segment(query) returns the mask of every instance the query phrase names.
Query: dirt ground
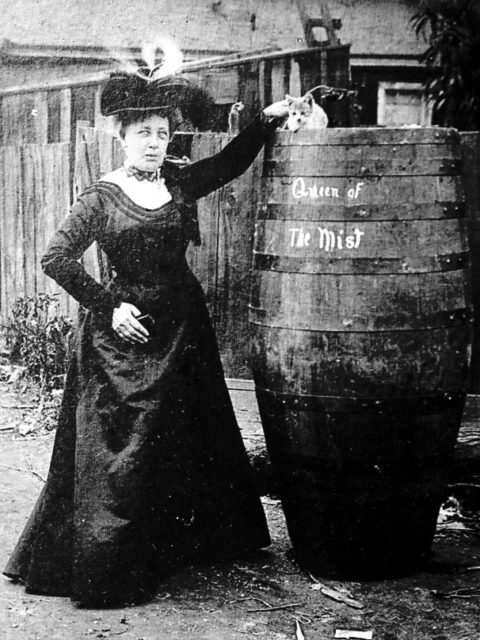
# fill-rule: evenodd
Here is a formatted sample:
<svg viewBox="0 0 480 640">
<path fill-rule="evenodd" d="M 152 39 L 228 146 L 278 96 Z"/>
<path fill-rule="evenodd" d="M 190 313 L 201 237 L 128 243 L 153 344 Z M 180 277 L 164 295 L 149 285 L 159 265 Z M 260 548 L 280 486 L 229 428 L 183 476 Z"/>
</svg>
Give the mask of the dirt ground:
<svg viewBox="0 0 480 640">
<path fill-rule="evenodd" d="M 125 640 L 240 640 L 247 638 L 264 638 L 270 640 L 320 640 L 334 638 L 337 629 L 371 631 L 374 640 L 480 640 L 480 513 L 469 509 L 472 504 L 461 502 L 462 511 L 439 523 L 431 561 L 423 572 L 405 578 L 385 581 L 358 583 L 323 580 L 318 584 L 290 559 L 290 546 L 281 506 L 275 497 L 263 497 L 273 542 L 270 548 L 235 563 L 188 567 L 165 582 L 153 603 L 136 607 L 105 610 L 80 610 L 73 607 L 68 599 L 27 595 L 22 588 L 0 577 L 0 638 L 8 640 L 74 640 L 88 638 L 121 638 Z M 4 565 L 29 514 L 47 472 L 53 437 L 53 431 L 23 429 L 24 435 L 19 434 L 19 425 L 33 424 L 35 415 L 29 400 L 15 394 L 6 384 L 0 386 L 0 567 Z M 235 408 L 246 437 L 259 437 L 254 432 L 258 423 L 251 397 L 242 392 L 232 392 Z M 347 592 L 354 601 L 347 604 L 338 600 L 345 599 Z M 334 591 L 322 590 L 321 585 L 328 586 Z"/>
</svg>

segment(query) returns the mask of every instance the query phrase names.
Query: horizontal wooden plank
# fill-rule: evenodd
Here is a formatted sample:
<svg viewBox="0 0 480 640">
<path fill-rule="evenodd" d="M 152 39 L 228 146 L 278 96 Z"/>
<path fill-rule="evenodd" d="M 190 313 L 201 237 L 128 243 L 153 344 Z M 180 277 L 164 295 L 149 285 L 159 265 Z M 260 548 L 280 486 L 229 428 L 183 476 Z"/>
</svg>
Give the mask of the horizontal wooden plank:
<svg viewBox="0 0 480 640">
<path fill-rule="evenodd" d="M 401 159 L 397 161 L 385 161 L 381 159 L 373 159 L 361 166 L 354 161 L 342 163 L 333 162 L 330 158 L 324 158 L 321 162 L 315 163 L 310 161 L 291 159 L 293 160 L 266 160 L 264 171 L 264 176 L 301 176 L 305 177 L 356 176 L 360 180 L 366 176 L 397 176 L 402 177 L 406 176 L 433 175 L 458 175 L 460 171 L 460 161 L 450 160 L 443 158 L 436 158 L 421 160 L 409 163 Z"/>
<path fill-rule="evenodd" d="M 354 204 L 340 204 L 333 202 L 322 202 L 320 206 L 313 200 L 298 200 L 293 203 L 262 203 L 258 208 L 257 219 L 286 219 L 300 221 L 347 221 L 370 220 L 388 221 L 401 220 L 420 220 L 458 218 L 466 216 L 466 208 L 463 202 L 442 201 L 424 202 L 420 204 L 413 201 L 376 203 Z"/>
<path fill-rule="evenodd" d="M 457 129 L 436 127 L 410 127 L 403 128 L 360 127 L 352 128 L 303 129 L 296 132 L 285 130 L 277 130 L 268 145 L 288 146 L 297 145 L 315 146 L 320 145 L 379 145 L 438 144 L 443 145 L 447 143 L 455 144 L 460 142 L 460 135 Z M 267 154 L 270 152 L 267 144 Z"/>
<path fill-rule="evenodd" d="M 394 206 L 405 203 L 415 203 L 418 208 L 425 204 L 429 205 L 433 202 L 448 202 L 460 205 L 465 201 L 462 179 L 457 176 L 435 176 L 375 177 L 329 177 L 321 178 L 297 176 L 267 177 L 262 178 L 263 195 L 262 200 L 264 204 L 291 204 L 312 206 L 314 204 L 319 208 L 325 205 L 331 208 L 335 206 L 344 207 L 354 205 L 358 206 L 385 205 Z"/>
<path fill-rule="evenodd" d="M 395 258 L 334 258 L 327 255 L 310 257 L 286 256 L 254 252 L 253 259 L 253 269 L 267 271 L 277 271 L 289 273 L 327 274 L 331 273 L 344 274 L 378 274 L 421 273 L 462 269 L 469 265 L 470 255 L 466 252 L 423 257 Z"/>
<path fill-rule="evenodd" d="M 251 320 L 265 325 L 303 330 L 334 331 L 345 332 L 366 331 L 415 330 L 468 322 L 471 314 L 467 272 L 463 270 L 423 274 L 379 275 L 349 275 L 326 274 L 320 275 L 283 273 L 271 271 L 254 272 L 251 301 Z"/>
<path fill-rule="evenodd" d="M 459 145 L 434 145 L 430 144 L 418 145 L 361 145 L 313 146 L 296 144 L 289 146 L 269 147 L 265 160 L 264 174 L 270 176 L 314 176 L 318 177 L 337 176 L 357 176 L 360 180 L 365 176 L 457 175 L 461 169 L 461 150 Z"/>
<path fill-rule="evenodd" d="M 328 221 L 315 223 L 292 220 L 260 220 L 256 221 L 254 250 L 259 253 L 300 258 L 337 259 L 404 259 L 404 271 L 410 271 L 413 263 L 409 259 L 434 258 L 445 255 L 469 251 L 467 224 L 466 219 L 449 219 L 445 220 L 377 221 L 337 222 Z"/>
<path fill-rule="evenodd" d="M 440 412 L 445 409 L 463 406 L 466 394 L 464 391 L 444 392 L 426 395 L 421 389 L 416 395 L 404 395 L 383 397 L 378 395 L 357 397 L 345 395 L 338 396 L 318 394 L 314 395 L 279 392 L 263 389 L 257 386 L 256 391 L 259 396 L 267 395 L 279 404 L 296 412 L 315 412 L 333 414 L 342 414 L 347 413 L 364 415 L 369 413 L 374 414 L 392 414 L 401 415 L 405 413 L 420 415 L 427 415 Z"/>
<path fill-rule="evenodd" d="M 280 392 L 307 395 L 326 395 L 350 397 L 395 398 L 411 395 L 424 395 L 464 391 L 466 373 L 468 365 L 468 332 L 461 326 L 408 332 L 401 331 L 352 333 L 320 332 L 311 330 L 303 331 L 254 325 L 251 329 L 252 360 L 255 383 L 262 388 Z"/>
</svg>

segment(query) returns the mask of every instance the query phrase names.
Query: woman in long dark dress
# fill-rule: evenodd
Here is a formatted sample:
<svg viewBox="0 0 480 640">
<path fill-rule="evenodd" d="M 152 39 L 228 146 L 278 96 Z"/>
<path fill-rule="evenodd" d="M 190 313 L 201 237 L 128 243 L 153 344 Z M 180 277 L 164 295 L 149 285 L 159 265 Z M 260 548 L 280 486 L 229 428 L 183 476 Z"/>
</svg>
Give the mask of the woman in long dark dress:
<svg viewBox="0 0 480 640">
<path fill-rule="evenodd" d="M 253 484 L 249 465 L 226 387 L 216 342 L 200 285 L 188 267 L 184 254 L 191 239 L 199 241 L 195 201 L 244 172 L 287 110 L 283 102 L 269 106 L 217 155 L 189 164 L 179 164 L 166 158 L 167 145 L 190 87 L 175 80 L 151 82 L 123 74 L 110 79 L 103 93 L 102 108 L 105 115 L 117 114 L 126 155 L 126 164 L 89 187 L 79 198 L 42 259 L 43 269 L 86 308 L 70 363 L 48 479 L 4 573 L 24 584 L 28 592 L 67 596 L 80 606 L 105 606 L 141 602 L 152 596 L 160 579 L 177 566 L 200 559 L 232 558 L 243 552 L 267 546 L 270 541 L 262 506 Z M 77 260 L 95 239 L 111 261 L 115 276 L 107 287 L 95 282 Z"/>
</svg>

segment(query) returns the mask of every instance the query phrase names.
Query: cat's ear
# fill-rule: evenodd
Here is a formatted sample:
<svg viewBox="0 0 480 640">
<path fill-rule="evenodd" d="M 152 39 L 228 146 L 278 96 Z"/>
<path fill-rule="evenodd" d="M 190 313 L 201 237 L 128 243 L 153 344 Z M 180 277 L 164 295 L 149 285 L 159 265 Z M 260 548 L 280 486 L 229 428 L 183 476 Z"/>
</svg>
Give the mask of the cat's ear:
<svg viewBox="0 0 480 640">
<path fill-rule="evenodd" d="M 313 95 L 309 92 L 307 92 L 304 96 L 303 100 L 304 100 L 307 104 L 312 105 L 314 100 L 313 99 Z"/>
<path fill-rule="evenodd" d="M 288 94 L 285 94 L 285 98 L 289 105 L 293 103 L 294 99 L 293 97 Z"/>
</svg>

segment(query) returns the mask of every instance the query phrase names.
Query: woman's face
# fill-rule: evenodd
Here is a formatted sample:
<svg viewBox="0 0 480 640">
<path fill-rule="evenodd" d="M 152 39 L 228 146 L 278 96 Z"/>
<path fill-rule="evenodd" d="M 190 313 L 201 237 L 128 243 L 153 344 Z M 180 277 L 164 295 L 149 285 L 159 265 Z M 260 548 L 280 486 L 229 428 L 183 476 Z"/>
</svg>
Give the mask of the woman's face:
<svg viewBox="0 0 480 640">
<path fill-rule="evenodd" d="M 160 167 L 163 163 L 170 137 L 169 122 L 167 118 L 156 115 L 152 115 L 142 121 L 135 122 L 127 125 L 124 131 L 124 137 L 122 141 L 126 157 L 126 163 L 133 166 L 143 171 L 153 171 Z"/>
</svg>

